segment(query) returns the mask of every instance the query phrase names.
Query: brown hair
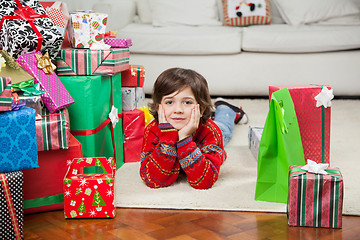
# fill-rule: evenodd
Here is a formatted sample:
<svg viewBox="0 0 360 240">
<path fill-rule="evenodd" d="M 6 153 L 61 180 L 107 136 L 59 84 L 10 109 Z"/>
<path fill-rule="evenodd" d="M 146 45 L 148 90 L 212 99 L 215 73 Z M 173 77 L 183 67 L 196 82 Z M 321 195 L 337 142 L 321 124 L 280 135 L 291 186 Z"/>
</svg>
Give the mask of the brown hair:
<svg viewBox="0 0 360 240">
<path fill-rule="evenodd" d="M 203 111 L 201 119 L 204 122 L 209 119 L 211 114 L 211 110 L 213 107 L 210 96 L 207 82 L 205 78 L 200 74 L 195 71 L 190 69 L 176 68 L 170 68 L 161 73 L 156 80 L 154 84 L 152 96 L 152 100 L 153 102 L 149 104 L 150 112 L 154 117 L 157 123 L 158 121 L 158 115 L 157 111 L 163 97 L 172 93 L 180 91 L 189 85 L 194 95 L 196 100 L 200 106 L 201 113 Z"/>
</svg>

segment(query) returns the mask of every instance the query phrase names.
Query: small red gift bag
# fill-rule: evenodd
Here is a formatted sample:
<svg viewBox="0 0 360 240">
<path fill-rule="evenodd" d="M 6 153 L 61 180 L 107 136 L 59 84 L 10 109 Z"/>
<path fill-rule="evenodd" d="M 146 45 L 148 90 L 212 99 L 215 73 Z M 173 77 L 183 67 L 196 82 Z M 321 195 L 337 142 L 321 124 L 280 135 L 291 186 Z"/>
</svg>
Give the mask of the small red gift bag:
<svg viewBox="0 0 360 240">
<path fill-rule="evenodd" d="M 73 159 L 71 164 L 69 167 L 64 179 L 64 210 L 65 218 L 113 218 L 116 214 L 116 209 L 114 203 L 114 190 L 115 164 L 112 158 L 107 159 L 104 157 L 93 157 L 91 158 L 77 158 Z M 89 174 L 83 174 L 83 167 L 92 167 L 94 166 L 101 167 L 103 173 Z"/>
</svg>

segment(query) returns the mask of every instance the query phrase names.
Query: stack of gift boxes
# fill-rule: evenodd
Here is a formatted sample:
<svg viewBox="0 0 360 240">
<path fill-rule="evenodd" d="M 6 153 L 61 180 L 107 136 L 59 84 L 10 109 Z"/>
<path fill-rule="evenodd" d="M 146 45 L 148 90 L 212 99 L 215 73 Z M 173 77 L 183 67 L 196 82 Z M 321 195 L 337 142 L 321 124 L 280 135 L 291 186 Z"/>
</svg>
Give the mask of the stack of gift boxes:
<svg viewBox="0 0 360 240">
<path fill-rule="evenodd" d="M 115 32 L 106 31 L 107 15 L 102 13 L 86 12 L 68 12 L 65 4 L 61 2 L 40 2 L 36 0 L 12 0 L 0 6 L 0 126 L 0 207 L 2 226 L 0 232 L 0 239 L 22 238 L 23 213 L 30 213 L 67 208 L 72 212 L 67 218 L 88 217 L 114 217 L 114 171 L 124 163 L 124 138 L 130 143 L 135 141 L 132 131 L 137 131 L 136 136 L 144 136 L 138 132 L 144 129 L 144 119 L 142 125 L 138 123 L 143 115 L 140 110 L 130 109 L 127 115 L 129 137 L 124 136 L 123 119 L 122 79 L 129 78 L 130 83 L 134 77 L 129 62 L 129 48 L 132 44 L 131 39 L 118 39 Z M 144 79 L 144 67 L 136 66 L 139 70 L 142 83 L 130 87 L 137 102 L 134 106 L 138 107 L 144 96 L 142 86 Z M 69 176 L 69 169 L 80 161 L 82 158 L 87 165 L 83 165 L 64 180 L 64 175 Z M 80 187 L 90 178 L 98 182 L 91 187 L 96 189 L 84 189 Z M 84 214 L 84 209 L 95 209 L 95 214 Z M 93 198 L 89 206 L 80 199 Z M 71 204 L 64 206 L 67 201 L 71 195 Z M 100 184 L 106 184 L 112 188 L 103 188 Z M 67 187 L 67 191 L 64 197 L 64 187 Z M 140 161 L 134 158 L 130 161 Z M 75 184 L 80 180 L 80 186 Z"/>
<path fill-rule="evenodd" d="M 296 116 L 299 127 L 304 157 L 305 166 L 300 166 L 290 165 L 288 169 L 289 176 L 288 181 L 288 198 L 287 202 L 288 220 L 288 225 L 294 226 L 341 228 L 342 224 L 343 188 L 343 179 L 340 170 L 330 166 L 330 130 L 331 108 L 331 100 L 334 97 L 330 86 L 312 85 L 305 85 L 301 86 L 269 86 L 269 101 L 273 92 L 284 88 L 288 89 L 295 108 Z M 260 127 L 251 127 L 249 130 L 249 145 L 255 157 L 259 150 L 259 143 L 261 147 L 261 134 L 254 134 L 264 129 Z"/>
</svg>

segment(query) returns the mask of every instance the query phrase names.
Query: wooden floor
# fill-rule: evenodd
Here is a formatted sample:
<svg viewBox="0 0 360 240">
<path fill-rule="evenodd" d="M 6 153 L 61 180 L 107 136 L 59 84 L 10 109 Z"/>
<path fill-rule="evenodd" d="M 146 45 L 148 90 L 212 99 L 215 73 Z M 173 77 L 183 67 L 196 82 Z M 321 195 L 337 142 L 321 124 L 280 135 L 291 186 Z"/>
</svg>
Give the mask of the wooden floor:
<svg viewBox="0 0 360 240">
<path fill-rule="evenodd" d="M 300 227 L 288 227 L 286 214 L 280 213 L 238 212 L 223 211 L 177 210 L 137 209 L 117 208 L 117 215 L 115 219 L 64 219 L 63 211 L 54 211 L 50 212 L 26 215 L 24 217 L 24 240 L 41 239 L 47 239 L 51 240 L 64 239 L 84 239 L 88 240 L 95 239 L 138 239 L 142 240 L 159 239 L 185 240 L 198 239 L 210 240 L 215 239 L 239 239 L 243 240 L 260 239 L 268 240 L 272 239 L 277 240 L 288 239 L 292 240 L 299 239 L 310 240 L 315 239 L 350 240 L 360 239 L 360 217 L 356 216 L 343 216 L 343 229 L 335 229 Z"/>
</svg>

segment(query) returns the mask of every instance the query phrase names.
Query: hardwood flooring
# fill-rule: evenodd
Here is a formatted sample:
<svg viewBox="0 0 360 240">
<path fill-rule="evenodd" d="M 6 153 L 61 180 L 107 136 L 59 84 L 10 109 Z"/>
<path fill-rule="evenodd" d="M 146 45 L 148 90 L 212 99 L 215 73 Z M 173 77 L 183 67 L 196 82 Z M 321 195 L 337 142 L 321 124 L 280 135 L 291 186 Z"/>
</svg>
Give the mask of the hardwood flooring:
<svg viewBox="0 0 360 240">
<path fill-rule="evenodd" d="M 169 239 L 174 240 L 215 240 L 219 239 L 236 240 L 236 239 L 247 240 L 259 239 L 266 240 L 280 240 L 285 239 L 294 240 L 299 239 L 310 240 L 314 239 L 335 240 L 353 240 L 360 239 L 360 216 L 343 216 L 343 229 L 338 229 L 299 227 L 291 227 L 287 225 L 287 217 L 285 213 L 238 212 L 226 211 L 182 210 L 139 209 L 117 208 L 117 215 L 115 219 L 69 219 L 65 220 L 62 210 L 49 212 L 25 215 L 24 218 L 24 240 L 45 239 L 53 240 L 74 239 L 84 239 L 88 240 L 95 239 L 106 239 L 155 240 Z"/>
</svg>

